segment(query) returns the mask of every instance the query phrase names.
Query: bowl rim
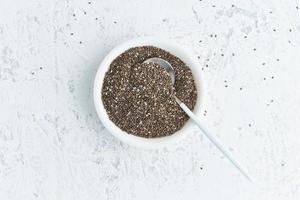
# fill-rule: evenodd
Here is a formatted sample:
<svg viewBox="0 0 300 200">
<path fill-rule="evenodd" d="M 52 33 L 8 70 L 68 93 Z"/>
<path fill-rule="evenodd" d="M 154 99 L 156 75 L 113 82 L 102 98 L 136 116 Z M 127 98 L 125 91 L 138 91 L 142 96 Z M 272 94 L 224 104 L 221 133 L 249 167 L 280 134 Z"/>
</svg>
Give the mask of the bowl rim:
<svg viewBox="0 0 300 200">
<path fill-rule="evenodd" d="M 187 65 L 191 69 L 195 83 L 197 91 L 197 98 L 195 107 L 193 111 L 196 115 L 200 114 L 202 104 L 203 100 L 203 83 L 201 75 L 201 67 L 199 63 L 195 58 L 191 52 L 184 46 L 180 46 L 174 41 L 168 39 L 153 37 L 140 37 L 128 40 L 118 45 L 111 50 L 105 57 L 100 64 L 96 73 L 93 90 L 94 103 L 96 110 L 97 114 L 105 128 L 114 136 L 124 143 L 126 143 L 132 146 L 149 149 L 161 148 L 178 142 L 185 138 L 189 133 L 193 132 L 193 122 L 189 119 L 182 128 L 171 135 L 157 138 L 145 138 L 133 135 L 126 132 L 122 130 L 113 123 L 109 118 L 103 104 L 102 97 L 102 88 L 104 77 L 109 68 L 112 61 L 118 56 L 125 51 L 133 47 L 144 46 L 154 46 L 162 49 L 169 52 L 184 61 Z"/>
</svg>

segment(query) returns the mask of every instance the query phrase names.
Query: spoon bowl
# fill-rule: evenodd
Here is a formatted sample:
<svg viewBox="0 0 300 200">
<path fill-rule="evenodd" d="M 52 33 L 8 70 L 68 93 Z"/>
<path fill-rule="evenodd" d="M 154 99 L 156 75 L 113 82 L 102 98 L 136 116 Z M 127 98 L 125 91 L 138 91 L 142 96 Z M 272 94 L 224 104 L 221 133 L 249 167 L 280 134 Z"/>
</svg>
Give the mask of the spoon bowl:
<svg viewBox="0 0 300 200">
<path fill-rule="evenodd" d="M 175 71 L 171 64 L 167 61 L 161 58 L 155 57 L 151 58 L 150 58 L 144 61 L 143 63 L 153 63 L 157 64 L 165 70 L 166 70 L 170 77 L 172 81 L 172 85 L 174 85 L 175 81 Z"/>
</svg>

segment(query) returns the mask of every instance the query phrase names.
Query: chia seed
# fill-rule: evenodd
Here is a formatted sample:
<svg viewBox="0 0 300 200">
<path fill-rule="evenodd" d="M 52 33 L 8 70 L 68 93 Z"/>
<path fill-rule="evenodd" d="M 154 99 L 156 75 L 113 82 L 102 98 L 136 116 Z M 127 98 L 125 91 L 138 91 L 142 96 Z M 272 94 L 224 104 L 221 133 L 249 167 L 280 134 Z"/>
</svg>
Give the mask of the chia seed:
<svg viewBox="0 0 300 200">
<path fill-rule="evenodd" d="M 147 138 L 161 137 L 170 135 L 181 129 L 189 118 L 181 109 L 174 99 L 174 94 L 192 110 L 196 103 L 197 93 L 193 77 L 190 69 L 182 60 L 166 51 L 152 46 L 143 46 L 129 49 L 120 55 L 111 63 L 110 67 L 105 76 L 102 91 L 102 99 L 104 106 L 111 121 L 115 123 L 118 127 L 129 134 Z M 143 63 L 147 58 L 159 57 L 168 61 L 173 67 L 175 71 L 175 83 L 173 87 L 171 79 L 166 71 L 158 65 L 153 63 Z"/>
</svg>

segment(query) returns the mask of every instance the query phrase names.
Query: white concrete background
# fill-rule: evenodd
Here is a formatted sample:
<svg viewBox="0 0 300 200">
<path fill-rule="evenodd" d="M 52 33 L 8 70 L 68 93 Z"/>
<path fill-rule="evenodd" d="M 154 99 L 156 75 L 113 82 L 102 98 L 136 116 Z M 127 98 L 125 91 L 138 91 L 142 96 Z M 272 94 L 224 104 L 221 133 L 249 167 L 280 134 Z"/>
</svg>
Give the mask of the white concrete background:
<svg viewBox="0 0 300 200">
<path fill-rule="evenodd" d="M 43 0 L 0 0 L 0 200 L 22 200 L 41 199 L 45 200 L 158 199 L 271 200 L 295 200 L 300 198 L 300 40 L 300 0 L 238 0 L 234 1 L 220 0 L 150 0 L 98 0 Z M 105 130 L 98 119 L 92 103 L 92 82 L 99 63 L 114 46 L 125 40 L 139 36 L 164 36 L 189 47 L 199 58 L 199 67 L 203 67 L 206 100 L 203 104 L 203 118 L 212 130 L 230 149 L 256 180 L 254 184 L 249 184 L 211 144 L 195 130 L 187 139 L 173 147 L 154 151 L 141 150 L 120 143 Z"/>
</svg>

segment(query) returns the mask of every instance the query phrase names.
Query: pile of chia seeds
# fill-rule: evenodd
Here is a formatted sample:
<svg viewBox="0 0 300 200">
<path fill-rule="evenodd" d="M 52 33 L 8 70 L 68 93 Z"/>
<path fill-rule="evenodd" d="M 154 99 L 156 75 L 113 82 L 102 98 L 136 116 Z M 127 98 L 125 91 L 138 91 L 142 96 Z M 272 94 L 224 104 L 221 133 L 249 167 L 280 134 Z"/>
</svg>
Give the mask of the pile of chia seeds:
<svg viewBox="0 0 300 200">
<path fill-rule="evenodd" d="M 192 110 L 195 105 L 197 97 L 197 92 L 191 71 L 186 64 L 177 57 L 162 49 L 151 46 L 143 46 L 129 49 L 116 58 L 111 64 L 109 69 L 105 76 L 102 91 L 102 101 L 110 119 L 113 122 L 120 128 L 127 133 L 146 138 L 152 138 L 166 136 L 172 134 L 182 128 L 189 117 L 183 112 L 174 99 L 174 94 Z M 166 71 L 158 65 L 153 63 L 143 63 L 147 58 L 158 57 L 165 59 L 172 65 L 175 71 L 175 83 L 173 87 L 171 79 Z"/>
</svg>

